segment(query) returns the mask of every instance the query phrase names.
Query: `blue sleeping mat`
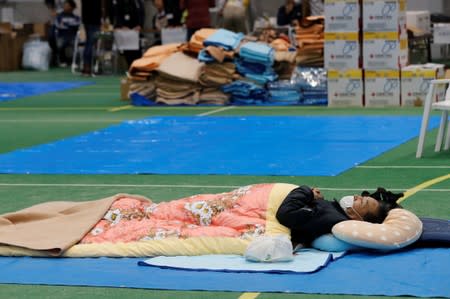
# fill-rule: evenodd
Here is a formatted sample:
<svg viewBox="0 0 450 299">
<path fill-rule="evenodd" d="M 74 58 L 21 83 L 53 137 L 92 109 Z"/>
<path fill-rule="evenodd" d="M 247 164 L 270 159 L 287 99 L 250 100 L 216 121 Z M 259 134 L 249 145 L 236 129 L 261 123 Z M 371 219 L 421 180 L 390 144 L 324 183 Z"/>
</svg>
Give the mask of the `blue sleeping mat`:
<svg viewBox="0 0 450 299">
<path fill-rule="evenodd" d="M 15 174 L 178 174 L 263 175 L 326 176 L 334 176 L 394 148 L 418 135 L 422 117 L 416 116 L 308 116 L 258 117 L 254 116 L 238 117 L 191 117 L 153 117 L 141 120 L 129 121 L 87 134 L 0 155 L 0 172 Z M 430 121 L 431 127 L 436 127 L 439 119 L 434 116 Z"/>
<path fill-rule="evenodd" d="M 29 96 L 33 96 L 47 93 L 52 92 L 65 90 L 80 87 L 85 85 L 94 84 L 93 82 L 40 82 L 18 83 L 0 83 L 0 102 L 13 100 Z"/>
<path fill-rule="evenodd" d="M 450 248 L 417 248 L 388 254 L 372 253 L 355 253 L 347 255 L 328 264 L 328 266 L 315 273 L 291 273 L 287 274 L 269 273 L 239 273 L 169 269 L 163 269 L 155 267 L 141 267 L 136 264 L 143 259 L 131 258 L 27 258 L 0 257 L 0 283 L 114 287 L 141 288 L 167 290 L 194 290 L 250 292 L 275 292 L 331 294 L 378 295 L 395 296 L 450 297 Z"/>
<path fill-rule="evenodd" d="M 430 218 L 428 217 L 421 217 L 420 219 L 423 224 L 423 231 L 420 238 L 415 242 L 415 246 L 428 246 L 432 245 L 441 246 L 450 246 L 450 220 Z"/>
</svg>

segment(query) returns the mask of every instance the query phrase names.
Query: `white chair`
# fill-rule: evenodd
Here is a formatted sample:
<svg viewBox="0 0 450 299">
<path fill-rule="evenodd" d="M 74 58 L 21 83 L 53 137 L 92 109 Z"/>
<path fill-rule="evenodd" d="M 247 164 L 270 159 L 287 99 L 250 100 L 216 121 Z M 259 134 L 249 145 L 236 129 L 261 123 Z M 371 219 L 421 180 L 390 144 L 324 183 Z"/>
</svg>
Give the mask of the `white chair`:
<svg viewBox="0 0 450 299">
<path fill-rule="evenodd" d="M 439 79 L 430 81 L 430 86 L 424 103 L 424 107 L 423 116 L 417 150 L 416 153 L 416 158 L 420 158 L 422 156 L 425 138 L 427 132 L 430 114 L 431 110 L 437 110 L 442 111 L 441 116 L 440 124 L 436 140 L 435 152 L 439 152 L 441 149 L 444 135 L 449 122 L 448 117 L 448 112 L 450 109 L 450 79 Z M 445 100 L 437 102 L 434 101 L 437 87 L 441 84 L 446 84 Z M 445 150 L 448 150 L 450 145 L 450 128 L 447 128 L 446 137 L 444 147 Z"/>
</svg>

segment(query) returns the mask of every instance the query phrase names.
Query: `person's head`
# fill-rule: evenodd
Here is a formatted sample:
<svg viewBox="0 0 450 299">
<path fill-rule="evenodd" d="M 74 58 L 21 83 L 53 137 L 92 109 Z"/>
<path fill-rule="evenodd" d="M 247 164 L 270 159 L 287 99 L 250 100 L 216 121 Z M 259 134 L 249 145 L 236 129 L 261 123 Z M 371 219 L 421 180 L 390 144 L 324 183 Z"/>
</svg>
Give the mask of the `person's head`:
<svg viewBox="0 0 450 299">
<path fill-rule="evenodd" d="M 365 190 L 361 195 L 344 196 L 339 202 L 341 206 L 349 218 L 353 219 L 375 223 L 382 223 L 391 209 L 402 207 L 396 202 L 399 198 L 403 197 L 403 193 L 395 194 L 382 188 L 379 188 L 372 194 Z"/>
<path fill-rule="evenodd" d="M 76 8 L 77 6 L 74 0 L 66 0 L 64 3 L 63 8 L 64 12 L 73 12 Z"/>
<path fill-rule="evenodd" d="M 163 0 L 153 0 L 153 3 L 155 7 L 158 11 L 160 11 L 164 10 L 164 5 Z"/>
<path fill-rule="evenodd" d="M 285 2 L 285 6 L 294 6 L 295 5 L 295 1 L 293 0 L 286 0 Z"/>
</svg>

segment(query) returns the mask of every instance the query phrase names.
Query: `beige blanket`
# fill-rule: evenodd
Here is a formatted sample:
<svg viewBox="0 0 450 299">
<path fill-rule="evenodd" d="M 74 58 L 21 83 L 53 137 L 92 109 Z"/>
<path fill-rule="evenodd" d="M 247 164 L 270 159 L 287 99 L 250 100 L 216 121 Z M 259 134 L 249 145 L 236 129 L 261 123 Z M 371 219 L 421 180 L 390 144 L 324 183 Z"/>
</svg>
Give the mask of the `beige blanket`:
<svg viewBox="0 0 450 299">
<path fill-rule="evenodd" d="M 64 251 L 78 242 L 104 215 L 113 202 L 119 198 L 126 196 L 125 194 L 119 194 L 111 197 L 93 201 L 81 202 L 67 202 L 59 201 L 42 203 L 16 212 L 0 215 L 0 244 L 16 246 L 34 250 L 44 251 L 50 255 L 59 255 Z"/>
</svg>

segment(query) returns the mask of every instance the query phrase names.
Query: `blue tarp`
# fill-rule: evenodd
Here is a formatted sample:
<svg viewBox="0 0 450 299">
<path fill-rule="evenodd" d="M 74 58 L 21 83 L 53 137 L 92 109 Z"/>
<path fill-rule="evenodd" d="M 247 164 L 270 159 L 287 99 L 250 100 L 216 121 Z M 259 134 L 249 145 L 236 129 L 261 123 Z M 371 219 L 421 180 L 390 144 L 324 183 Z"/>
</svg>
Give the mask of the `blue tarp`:
<svg viewBox="0 0 450 299">
<path fill-rule="evenodd" d="M 0 82 L 0 102 L 13 100 L 25 97 L 39 95 L 51 92 L 60 91 L 74 88 L 95 83 L 91 82 L 83 82 L 41 82 L 19 83 L 4 83 Z"/>
<path fill-rule="evenodd" d="M 31 284 L 138 288 L 168 290 L 186 290 L 253 292 L 291 292 L 327 294 L 382 295 L 389 296 L 450 297 L 450 266 L 450 248 L 422 248 L 385 254 L 379 253 L 358 253 L 350 254 L 328 264 L 328 266 L 315 273 L 297 273 L 285 274 L 263 273 L 239 273 L 167 269 L 137 266 L 139 258 L 34 258 L 0 257 L 0 283 L 15 284 Z"/>
<path fill-rule="evenodd" d="M 63 174 L 210 174 L 320 176 L 334 176 L 394 148 L 399 145 L 418 136 L 421 120 L 421 116 L 332 116 L 258 117 L 254 116 L 212 117 L 153 117 L 145 119 L 129 121 L 83 135 L 15 151 L 0 155 L 0 173 Z M 430 121 L 431 127 L 436 127 L 439 119 L 434 116 Z"/>
</svg>

